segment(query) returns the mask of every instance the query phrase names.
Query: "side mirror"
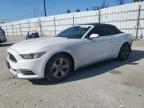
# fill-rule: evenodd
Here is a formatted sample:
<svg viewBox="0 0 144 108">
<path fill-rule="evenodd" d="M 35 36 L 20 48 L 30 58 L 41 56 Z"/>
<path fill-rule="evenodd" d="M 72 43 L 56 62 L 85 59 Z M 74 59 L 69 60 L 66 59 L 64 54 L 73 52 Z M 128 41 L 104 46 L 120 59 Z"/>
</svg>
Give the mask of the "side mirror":
<svg viewBox="0 0 144 108">
<path fill-rule="evenodd" d="M 90 38 L 98 38 L 99 36 L 99 34 L 92 34 L 91 33 Z"/>
</svg>

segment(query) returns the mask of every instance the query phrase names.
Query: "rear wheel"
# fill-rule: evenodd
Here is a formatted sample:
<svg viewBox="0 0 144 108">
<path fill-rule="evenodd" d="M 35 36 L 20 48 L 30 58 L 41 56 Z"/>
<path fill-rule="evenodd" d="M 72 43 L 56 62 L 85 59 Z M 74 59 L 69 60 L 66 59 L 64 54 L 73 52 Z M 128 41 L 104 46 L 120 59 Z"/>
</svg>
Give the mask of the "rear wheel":
<svg viewBox="0 0 144 108">
<path fill-rule="evenodd" d="M 129 56 L 131 49 L 130 45 L 128 43 L 124 43 L 126 44 L 123 44 L 119 52 L 118 59 L 123 60 L 127 60 Z"/>
<path fill-rule="evenodd" d="M 53 82 L 58 82 L 64 80 L 72 71 L 72 61 L 70 57 L 68 55 L 64 54 L 58 54 L 54 56 L 48 61 L 47 65 L 46 63 L 45 72 L 45 78 L 48 79 Z"/>
</svg>

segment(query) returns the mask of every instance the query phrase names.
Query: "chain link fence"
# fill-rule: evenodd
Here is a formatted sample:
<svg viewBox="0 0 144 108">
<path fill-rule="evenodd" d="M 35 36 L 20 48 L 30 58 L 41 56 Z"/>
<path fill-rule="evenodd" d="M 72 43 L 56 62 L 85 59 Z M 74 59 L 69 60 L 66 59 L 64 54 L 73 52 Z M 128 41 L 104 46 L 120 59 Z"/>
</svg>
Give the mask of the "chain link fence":
<svg viewBox="0 0 144 108">
<path fill-rule="evenodd" d="M 116 25 L 121 31 L 131 33 L 135 39 L 144 38 L 144 2 L 136 2 L 138 3 L 133 3 L 117 6 L 107 8 L 96 10 L 81 12 L 65 14 L 52 16 L 46 17 L 33 18 L 19 21 L 8 23 L 3 24 L 1 25 L 4 30 L 6 31 L 6 35 L 9 36 L 26 36 L 29 31 L 35 30 L 39 32 L 40 36 L 52 36 L 56 35 L 61 31 L 68 27 L 80 24 L 97 23 L 106 23 Z"/>
</svg>

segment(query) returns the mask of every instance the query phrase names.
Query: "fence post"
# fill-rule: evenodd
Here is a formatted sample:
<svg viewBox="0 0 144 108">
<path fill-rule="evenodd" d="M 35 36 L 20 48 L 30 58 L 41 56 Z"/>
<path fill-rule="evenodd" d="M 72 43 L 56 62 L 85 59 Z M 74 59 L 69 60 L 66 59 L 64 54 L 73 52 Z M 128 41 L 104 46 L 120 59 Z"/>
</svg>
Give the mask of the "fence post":
<svg viewBox="0 0 144 108">
<path fill-rule="evenodd" d="M 56 36 L 56 21 L 54 16 L 54 30 Z"/>
<path fill-rule="evenodd" d="M 8 32 L 7 25 L 6 26 L 6 36 L 8 36 Z"/>
<path fill-rule="evenodd" d="M 28 26 L 30 32 L 30 24 L 28 20 Z"/>
<path fill-rule="evenodd" d="M 98 22 L 101 23 L 101 10 L 99 6 L 98 13 Z"/>
<path fill-rule="evenodd" d="M 73 14 L 73 26 L 75 25 L 75 19 L 74 18 L 75 18 Z"/>
<path fill-rule="evenodd" d="M 138 14 L 138 16 L 136 28 L 136 39 L 138 39 L 138 35 L 140 23 L 140 15 L 141 9 L 141 5 L 139 5 Z"/>
<path fill-rule="evenodd" d="M 12 23 L 12 31 L 14 37 L 14 28 Z"/>
<path fill-rule="evenodd" d="M 22 33 L 21 26 L 20 22 L 19 22 L 20 34 L 22 37 Z"/>
<path fill-rule="evenodd" d="M 41 20 L 39 18 L 39 24 L 41 36 L 42 36 L 43 33 L 42 32 Z"/>
</svg>

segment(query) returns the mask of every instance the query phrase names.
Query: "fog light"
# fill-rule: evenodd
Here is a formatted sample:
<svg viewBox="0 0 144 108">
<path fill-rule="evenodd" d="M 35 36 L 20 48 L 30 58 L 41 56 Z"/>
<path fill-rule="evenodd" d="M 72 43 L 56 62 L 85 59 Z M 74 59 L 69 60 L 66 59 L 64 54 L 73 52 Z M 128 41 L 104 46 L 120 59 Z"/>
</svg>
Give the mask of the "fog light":
<svg viewBox="0 0 144 108">
<path fill-rule="evenodd" d="M 26 70 L 22 70 L 21 73 L 24 75 L 34 75 L 36 74 L 31 71 Z"/>
</svg>

